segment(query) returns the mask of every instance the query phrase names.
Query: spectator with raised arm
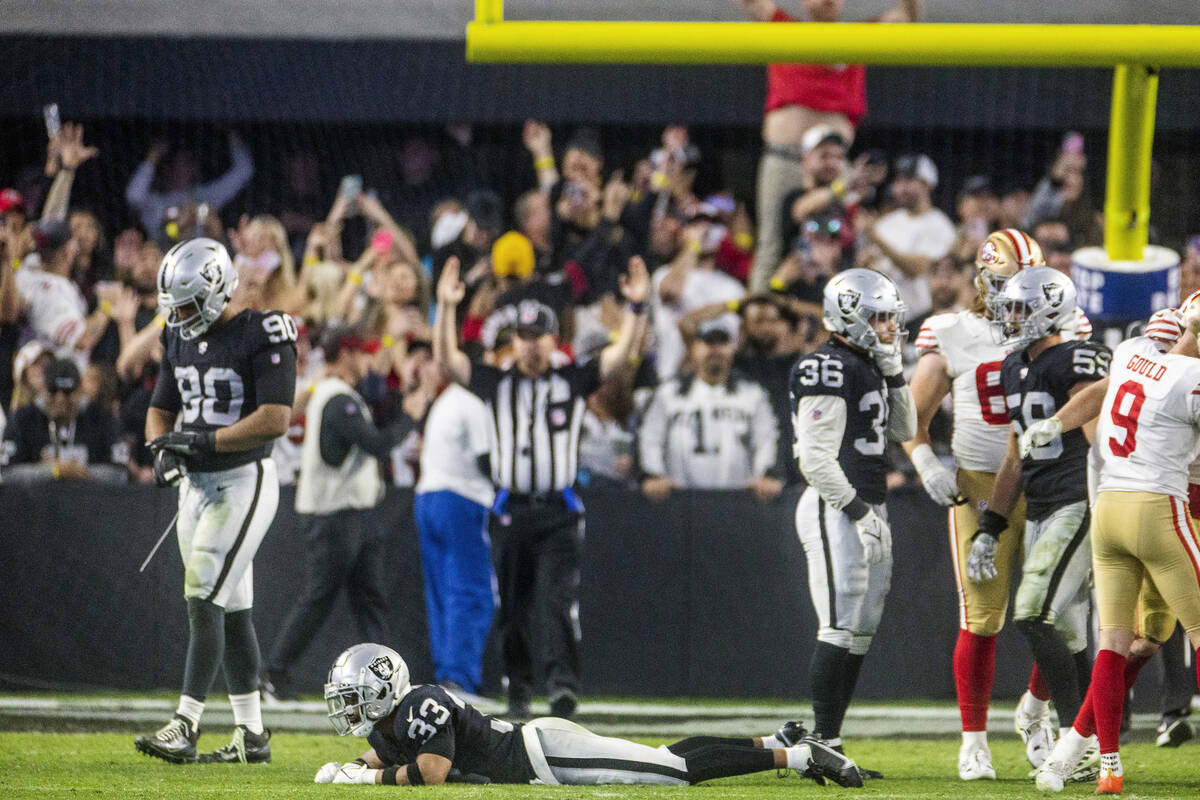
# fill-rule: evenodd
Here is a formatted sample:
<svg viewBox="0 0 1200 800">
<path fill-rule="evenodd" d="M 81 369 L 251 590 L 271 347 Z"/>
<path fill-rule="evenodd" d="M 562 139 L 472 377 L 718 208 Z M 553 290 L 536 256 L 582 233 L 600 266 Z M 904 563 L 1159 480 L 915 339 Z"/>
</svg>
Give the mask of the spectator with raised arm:
<svg viewBox="0 0 1200 800">
<path fill-rule="evenodd" d="M 865 70 L 864 65 L 772 64 L 767 66 L 767 96 L 762 132 L 763 154 L 759 163 L 757 198 L 758 219 L 757 248 L 750 284 L 752 291 L 766 291 L 772 273 L 782 258 L 786 244 L 782 229 L 784 198 L 804 184 L 802 138 L 807 131 L 817 125 L 827 125 L 839 132 L 847 144 L 852 142 L 859 122 L 866 112 Z M 796 20 L 771 0 L 739 0 L 740 6 L 751 19 L 761 22 L 792 22 Z M 804 21 L 831 23 L 840 21 L 845 0 L 803 0 Z M 902 0 L 877 19 L 881 22 L 916 22 L 920 16 L 920 0 Z"/>
</svg>

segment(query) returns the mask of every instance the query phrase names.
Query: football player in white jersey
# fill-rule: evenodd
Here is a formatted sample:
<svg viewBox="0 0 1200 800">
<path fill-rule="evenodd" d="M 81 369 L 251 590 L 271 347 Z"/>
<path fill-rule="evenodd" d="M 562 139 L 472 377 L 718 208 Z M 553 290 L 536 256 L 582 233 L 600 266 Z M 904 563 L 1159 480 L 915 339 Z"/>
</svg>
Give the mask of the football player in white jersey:
<svg viewBox="0 0 1200 800">
<path fill-rule="evenodd" d="M 1200 361 L 1185 356 L 1196 356 L 1195 329 L 1200 326 L 1200 312 L 1190 311 L 1190 333 L 1169 353 L 1164 353 L 1180 333 L 1181 319 L 1171 308 L 1152 316 L 1143 336 L 1126 341 L 1115 350 L 1111 377 L 1090 387 L 1051 418 L 1032 426 L 1022 437 L 1022 450 L 1034 448 L 1100 415 L 1097 439 L 1101 462 L 1092 533 L 1101 630 L 1100 647 L 1088 695 L 1073 724 L 1036 775 L 1037 786 L 1044 791 L 1060 791 L 1093 731 L 1099 734 L 1102 766 L 1097 793 L 1119 794 L 1123 787 L 1122 767 L 1117 750 L 1124 693 L 1173 629 L 1177 613 L 1194 645 L 1200 637 L 1200 548 L 1195 535 L 1196 523 L 1185 502 L 1196 488 L 1198 433 L 1200 426 Z M 1184 310 L 1200 305 L 1199 292 L 1185 301 Z"/>
<path fill-rule="evenodd" d="M 995 562 L 998 577 L 983 584 L 970 581 L 965 571 L 972 540 L 1004 456 L 1010 428 L 999 370 L 1008 348 L 995 343 L 990 328 L 988 302 L 1014 274 L 1027 267 L 1046 265 L 1041 249 L 1031 237 L 1013 228 L 991 232 L 976 256 L 976 296 L 971 309 L 934 315 L 924 322 L 915 344 L 920 356 L 910 384 L 917 407 L 917 435 L 904 445 L 932 499 L 949 509 L 949 527 L 959 606 L 960 630 L 952 662 L 962 723 L 963 738 L 958 771 L 963 780 L 995 779 L 986 736 L 987 713 L 993 681 L 995 642 L 1005 620 L 1012 569 L 1021 551 L 1024 523 L 1023 498 L 1009 517 L 1009 530 L 1000 537 Z M 1034 766 L 1040 765 L 1053 741 L 1048 706 L 1049 694 L 1034 667 L 1029 688 L 1018 705 L 1016 723 Z M 948 392 L 953 402 L 952 450 L 957 472 L 944 467 L 932 450 L 928 425 Z M 1080 310 L 1063 332 L 1066 338 L 1088 339 L 1092 325 Z"/>
</svg>

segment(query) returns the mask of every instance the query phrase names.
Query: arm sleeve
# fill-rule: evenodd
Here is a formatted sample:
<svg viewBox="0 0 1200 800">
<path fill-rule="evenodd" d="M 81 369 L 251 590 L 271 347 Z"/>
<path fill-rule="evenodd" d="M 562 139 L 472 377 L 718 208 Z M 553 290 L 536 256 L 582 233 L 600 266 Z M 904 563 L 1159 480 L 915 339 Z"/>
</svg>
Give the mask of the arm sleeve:
<svg viewBox="0 0 1200 800">
<path fill-rule="evenodd" d="M 856 498 L 856 492 L 845 475 L 838 461 L 838 455 L 846 425 L 847 415 L 846 403 L 843 398 L 832 395 L 812 395 L 798 398 L 793 424 L 796 432 L 795 455 L 798 459 L 800 470 L 806 480 L 824 500 L 837 510 L 841 510 Z"/>
<path fill-rule="evenodd" d="M 453 731 L 449 725 L 444 725 L 427 741 L 420 748 L 417 755 L 426 754 L 440 755 L 453 763 L 456 747 Z"/>
<path fill-rule="evenodd" d="M 178 413 L 181 407 L 182 402 L 175 376 L 173 366 L 167 358 L 165 347 L 164 354 L 154 389 L 150 401 L 150 406 L 172 413 Z"/>
<path fill-rule="evenodd" d="M 927 321 L 920 329 L 915 341 L 914 345 L 919 355 L 923 355 L 929 352 L 939 352 L 940 348 L 940 342 L 937 334 Z"/>
<path fill-rule="evenodd" d="M 294 345 L 288 343 L 262 350 L 255 355 L 252 364 L 255 381 L 256 401 L 259 407 L 265 404 L 279 404 L 291 406 L 295 399 L 296 368 L 296 351 Z"/>
<path fill-rule="evenodd" d="M 666 475 L 666 453 L 667 417 L 664 396 L 668 386 L 664 384 L 655 391 L 652 400 L 643 417 L 638 434 L 638 450 L 642 471 L 650 475 L 661 476 Z"/>
<path fill-rule="evenodd" d="M 254 173 L 254 164 L 248 145 L 237 134 L 231 134 L 229 142 L 230 146 L 231 168 L 216 180 L 197 189 L 196 196 L 209 204 L 214 211 L 218 211 L 234 197 L 249 181 Z"/>
<path fill-rule="evenodd" d="M 387 458 L 392 448 L 401 442 L 415 426 L 414 422 L 404 414 L 386 429 L 380 430 L 363 416 L 363 411 L 358 401 L 349 395 L 343 394 L 330 398 L 325 405 L 321 421 L 321 452 L 323 460 L 332 465 L 340 464 L 351 447 L 355 445 L 376 458 L 383 459 Z"/>
<path fill-rule="evenodd" d="M 778 441 L 780 433 L 776 416 L 765 391 L 759 391 L 752 422 L 754 435 L 753 475 L 757 478 L 764 476 L 775 467 L 778 454 Z"/>
<path fill-rule="evenodd" d="M 911 390 L 906 384 L 898 387 L 888 389 L 888 399 L 890 408 L 886 433 L 889 439 L 896 442 L 903 442 L 911 440 L 915 435 L 917 428 L 917 417 L 915 403 Z"/>
</svg>

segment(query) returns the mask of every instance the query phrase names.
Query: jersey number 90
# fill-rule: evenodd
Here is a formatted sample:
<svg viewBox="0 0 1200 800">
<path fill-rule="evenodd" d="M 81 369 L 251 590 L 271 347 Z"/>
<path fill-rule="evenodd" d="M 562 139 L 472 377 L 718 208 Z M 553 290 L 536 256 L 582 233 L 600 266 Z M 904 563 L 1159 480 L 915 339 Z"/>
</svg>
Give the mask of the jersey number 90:
<svg viewBox="0 0 1200 800">
<path fill-rule="evenodd" d="M 239 420 L 244 399 L 244 387 L 240 375 L 228 367 L 209 367 L 202 375 L 195 366 L 184 366 L 173 369 L 182 403 L 181 414 L 183 423 L 194 423 L 198 421 L 217 427 L 230 425 Z"/>
</svg>

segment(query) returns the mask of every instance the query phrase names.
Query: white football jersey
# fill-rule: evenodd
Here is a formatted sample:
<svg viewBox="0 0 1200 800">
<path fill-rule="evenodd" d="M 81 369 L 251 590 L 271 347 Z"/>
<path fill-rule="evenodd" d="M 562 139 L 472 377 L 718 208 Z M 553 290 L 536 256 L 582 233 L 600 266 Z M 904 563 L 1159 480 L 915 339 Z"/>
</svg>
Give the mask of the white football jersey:
<svg viewBox="0 0 1200 800">
<path fill-rule="evenodd" d="M 951 382 L 953 414 L 952 452 L 958 466 L 965 469 L 993 473 L 998 470 L 1006 451 L 1010 425 L 1000 373 L 1001 365 L 1010 348 L 995 343 L 990 321 L 968 310 L 933 315 L 925 321 L 914 344 L 919 354 L 938 352 L 945 358 Z M 1061 331 L 1065 339 L 1088 340 L 1092 331 L 1091 323 L 1082 311 L 1077 309 L 1076 317 Z"/>
<path fill-rule="evenodd" d="M 1200 360 L 1185 356 L 1160 353 L 1152 341 L 1145 337 L 1137 337 L 1121 343 L 1114 352 L 1107 391 L 1099 418 L 1096 436 L 1102 460 L 1098 485 L 1098 491 L 1116 490 L 1153 492 L 1172 495 L 1187 502 L 1188 466 L 1196 457 L 1200 433 Z"/>
<path fill-rule="evenodd" d="M 77 285 L 65 277 L 26 267 L 16 273 L 17 288 L 27 305 L 27 314 L 30 325 L 34 330 L 38 339 L 58 349 L 72 349 L 86 327 L 87 305 Z"/>
</svg>

